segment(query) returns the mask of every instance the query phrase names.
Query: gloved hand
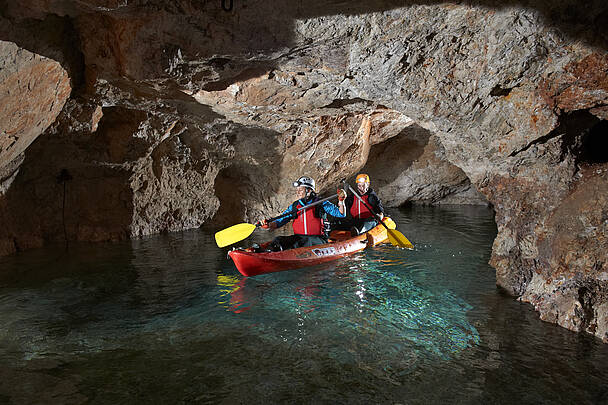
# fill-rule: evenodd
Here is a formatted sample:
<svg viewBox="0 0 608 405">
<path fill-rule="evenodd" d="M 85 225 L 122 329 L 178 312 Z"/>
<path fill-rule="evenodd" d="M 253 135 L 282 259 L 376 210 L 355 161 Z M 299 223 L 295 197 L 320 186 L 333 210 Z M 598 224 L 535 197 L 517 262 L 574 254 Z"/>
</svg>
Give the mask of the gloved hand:
<svg viewBox="0 0 608 405">
<path fill-rule="evenodd" d="M 267 229 L 271 228 L 270 227 L 269 223 L 268 223 L 267 219 L 263 219 L 259 221 L 258 222 L 262 228 Z"/>
<path fill-rule="evenodd" d="M 343 201 L 346 197 L 346 191 L 342 189 L 338 189 L 337 191 L 338 199 L 339 201 Z"/>
</svg>

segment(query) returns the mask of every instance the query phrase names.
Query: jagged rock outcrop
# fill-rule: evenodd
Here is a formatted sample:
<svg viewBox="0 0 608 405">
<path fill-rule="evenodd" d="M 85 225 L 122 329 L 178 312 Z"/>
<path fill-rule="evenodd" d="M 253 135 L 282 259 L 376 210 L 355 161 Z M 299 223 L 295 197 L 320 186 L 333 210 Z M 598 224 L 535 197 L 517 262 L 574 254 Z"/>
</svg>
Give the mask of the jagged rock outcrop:
<svg viewBox="0 0 608 405">
<path fill-rule="evenodd" d="M 62 109 L 71 91 L 70 81 L 67 73 L 58 62 L 27 51 L 10 42 L 0 41 L 0 123 L 0 191 L 6 190 L 10 184 L 10 180 L 19 164 L 15 162 L 27 148 L 56 118 Z"/>
<path fill-rule="evenodd" d="M 406 201 L 492 203 L 499 231 L 490 261 L 497 271 L 497 284 L 519 299 L 532 303 L 546 320 L 608 340 L 608 270 L 606 233 L 608 224 L 606 136 L 608 109 L 608 36 L 604 29 L 608 16 L 608 6 L 599 0 L 581 7 L 575 1 L 457 3 L 386 1 L 237 2 L 227 11 L 215 2 L 140 0 L 31 1 L 10 3 L 0 10 L 0 41 L 60 63 L 74 90 L 55 121 L 48 112 L 22 130 L 24 145 L 36 139 L 26 150 L 23 162 L 3 160 L 5 184 L 0 202 L 0 253 L 5 253 L 61 238 L 95 240 L 113 239 L 197 227 L 213 218 L 219 224 L 275 212 L 286 204 L 292 178 L 305 173 L 316 177 L 322 190 L 333 190 L 338 180 L 362 169 L 370 172 L 376 189 L 388 204 L 399 205 Z M 63 168 L 72 179 L 60 182 Z M 0 146 L 9 143 L 7 135 L 1 133 Z M 32 41 L 34 31 L 46 41 Z"/>
</svg>

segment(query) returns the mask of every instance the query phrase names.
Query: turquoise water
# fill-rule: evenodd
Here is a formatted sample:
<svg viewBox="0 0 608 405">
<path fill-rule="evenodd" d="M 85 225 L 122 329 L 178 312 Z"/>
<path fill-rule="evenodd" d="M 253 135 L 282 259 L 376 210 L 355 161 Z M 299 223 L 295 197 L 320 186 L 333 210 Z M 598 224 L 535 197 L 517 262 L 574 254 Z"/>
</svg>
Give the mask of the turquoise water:
<svg viewBox="0 0 608 405">
<path fill-rule="evenodd" d="M 608 403 L 608 346 L 589 336 L 576 334 L 539 320 L 532 308 L 498 292 L 493 269 L 487 265 L 496 231 L 491 210 L 477 207 L 416 207 L 391 211 L 399 229 L 416 245 L 414 252 L 384 245 L 345 259 L 315 267 L 244 279 L 226 257 L 227 250 L 215 247 L 212 228 L 112 244 L 72 244 L 67 252 L 60 245 L 0 259 L 0 403 L 104 404 L 271 403 L 463 403 L 467 404 L 508 403 Z M 258 231 L 245 244 L 266 239 L 269 233 Z"/>
</svg>

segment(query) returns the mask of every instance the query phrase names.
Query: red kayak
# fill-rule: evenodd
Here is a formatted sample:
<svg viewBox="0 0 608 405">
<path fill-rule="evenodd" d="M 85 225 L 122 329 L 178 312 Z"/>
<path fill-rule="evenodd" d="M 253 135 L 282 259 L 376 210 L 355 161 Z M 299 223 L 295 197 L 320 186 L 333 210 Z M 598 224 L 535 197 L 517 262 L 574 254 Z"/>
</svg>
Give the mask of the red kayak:
<svg viewBox="0 0 608 405">
<path fill-rule="evenodd" d="M 387 229 L 380 224 L 364 234 L 352 237 L 349 231 L 333 231 L 330 236 L 330 242 L 326 244 L 298 248 L 276 252 L 266 252 L 256 253 L 253 248 L 243 249 L 235 249 L 229 252 L 229 256 L 234 262 L 239 272 L 245 276 L 251 276 L 310 266 L 338 259 L 362 250 L 369 246 L 373 246 L 385 242 L 388 238 Z M 384 219 L 389 228 L 394 229 L 394 222 L 388 218 Z M 265 243 L 260 247 L 265 248 L 269 243 Z"/>
</svg>

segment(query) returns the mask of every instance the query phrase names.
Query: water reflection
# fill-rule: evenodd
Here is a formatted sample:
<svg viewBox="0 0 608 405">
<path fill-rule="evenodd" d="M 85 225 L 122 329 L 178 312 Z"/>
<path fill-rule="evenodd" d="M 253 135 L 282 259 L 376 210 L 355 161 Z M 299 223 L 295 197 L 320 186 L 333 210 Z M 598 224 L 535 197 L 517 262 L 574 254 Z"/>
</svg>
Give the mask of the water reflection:
<svg viewBox="0 0 608 405">
<path fill-rule="evenodd" d="M 251 305 L 255 303 L 252 293 L 248 295 L 249 290 L 245 287 L 247 278 L 239 278 L 235 276 L 228 276 L 221 274 L 217 274 L 217 282 L 220 287 L 220 291 L 222 295 L 222 300 L 218 301 L 219 304 L 224 306 L 230 311 L 237 314 L 249 310 Z"/>
<path fill-rule="evenodd" d="M 258 328 L 261 334 L 266 333 L 266 320 L 281 325 L 277 338 L 292 344 L 325 342 L 323 336 L 338 333 L 349 340 L 353 336 L 367 336 L 368 341 L 362 350 L 376 352 L 385 351 L 387 347 L 397 347 L 401 350 L 412 350 L 429 356 L 445 359 L 479 342 L 479 335 L 475 327 L 468 322 L 467 312 L 473 307 L 449 291 L 429 291 L 418 284 L 408 271 L 407 263 L 400 252 L 386 245 L 373 251 L 358 254 L 349 259 L 311 268 L 251 278 L 239 278 L 234 276 L 218 275 L 217 282 L 223 292 L 220 301 L 229 311 L 239 315 L 248 310 L 251 316 L 241 322 L 253 321 L 251 327 Z M 375 256 L 383 256 L 384 260 L 375 260 Z M 324 343 L 331 345 L 331 340 Z"/>
<path fill-rule="evenodd" d="M 169 312 L 174 311 L 176 307 L 182 307 L 192 305 L 196 300 L 202 290 L 216 285 L 216 277 L 214 273 L 209 271 L 209 267 L 223 261 L 223 253 L 217 249 L 209 249 L 207 235 L 200 232 L 189 232 L 177 235 L 165 235 L 161 237 L 132 241 L 133 254 L 130 265 L 136 275 L 132 288 L 134 303 L 152 314 Z"/>
</svg>

